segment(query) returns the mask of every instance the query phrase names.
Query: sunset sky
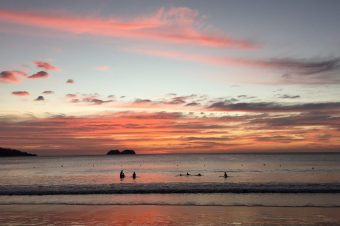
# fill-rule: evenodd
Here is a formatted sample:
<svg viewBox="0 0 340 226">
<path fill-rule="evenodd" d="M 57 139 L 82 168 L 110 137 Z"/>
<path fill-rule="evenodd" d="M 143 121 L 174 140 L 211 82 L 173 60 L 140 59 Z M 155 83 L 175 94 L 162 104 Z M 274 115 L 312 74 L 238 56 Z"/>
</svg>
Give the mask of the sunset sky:
<svg viewBox="0 0 340 226">
<path fill-rule="evenodd" d="M 340 151 L 340 0 L 301 0 L 297 1 L 245 0 L 184 0 L 173 1 L 129 0 L 120 1 L 106 0 L 60 0 L 56 1 L 36 0 L 0 0 L 0 147 L 9 147 L 44 155 L 102 154 L 111 149 L 135 149 L 138 153 L 251 152 L 293 152 Z"/>
</svg>

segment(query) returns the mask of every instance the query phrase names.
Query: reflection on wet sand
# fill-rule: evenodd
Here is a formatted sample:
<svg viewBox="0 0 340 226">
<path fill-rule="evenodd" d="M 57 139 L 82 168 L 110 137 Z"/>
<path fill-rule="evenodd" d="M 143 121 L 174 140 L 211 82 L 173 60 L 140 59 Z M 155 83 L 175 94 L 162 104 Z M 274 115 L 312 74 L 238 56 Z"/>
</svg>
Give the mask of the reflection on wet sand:
<svg viewBox="0 0 340 226">
<path fill-rule="evenodd" d="M 340 208 L 295 208 L 273 207 L 222 207 L 200 206 L 120 206 L 105 205 L 103 206 L 89 205 L 85 205 L 81 206 L 77 205 L 2 205 L 0 208 L 1 213 L 0 220 L 0 225 L 106 225 L 209 225 L 223 225 L 227 224 L 238 225 L 283 225 L 340 225 L 340 216 L 338 215 Z"/>
</svg>

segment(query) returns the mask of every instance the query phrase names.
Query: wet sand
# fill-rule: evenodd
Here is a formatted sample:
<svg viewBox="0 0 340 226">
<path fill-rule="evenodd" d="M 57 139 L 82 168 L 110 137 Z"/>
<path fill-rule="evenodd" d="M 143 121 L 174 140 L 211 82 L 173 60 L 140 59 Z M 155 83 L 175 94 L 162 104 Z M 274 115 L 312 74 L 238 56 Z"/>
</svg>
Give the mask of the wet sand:
<svg viewBox="0 0 340 226">
<path fill-rule="evenodd" d="M 300 207 L 230 207 L 208 206 L 184 206 L 130 205 L 0 205 L 0 225 L 340 225 L 340 208 Z"/>
</svg>

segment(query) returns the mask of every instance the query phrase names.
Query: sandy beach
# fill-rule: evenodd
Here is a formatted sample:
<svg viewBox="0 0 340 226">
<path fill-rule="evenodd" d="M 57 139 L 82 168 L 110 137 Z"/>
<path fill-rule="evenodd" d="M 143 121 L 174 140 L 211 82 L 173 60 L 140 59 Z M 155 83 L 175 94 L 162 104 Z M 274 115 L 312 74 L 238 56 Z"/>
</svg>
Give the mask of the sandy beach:
<svg viewBox="0 0 340 226">
<path fill-rule="evenodd" d="M 0 224 L 3 225 L 296 225 L 340 225 L 340 208 L 334 208 L 288 207 L 227 207 L 205 206 L 180 206 L 130 205 L 0 205 Z"/>
</svg>

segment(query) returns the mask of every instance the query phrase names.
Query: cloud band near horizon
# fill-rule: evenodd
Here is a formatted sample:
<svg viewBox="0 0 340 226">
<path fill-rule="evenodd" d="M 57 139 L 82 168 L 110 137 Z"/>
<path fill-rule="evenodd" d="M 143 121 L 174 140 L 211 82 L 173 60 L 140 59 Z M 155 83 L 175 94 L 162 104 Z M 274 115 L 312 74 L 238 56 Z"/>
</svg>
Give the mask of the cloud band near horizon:
<svg viewBox="0 0 340 226">
<path fill-rule="evenodd" d="M 51 115 L 41 118 L 34 117 L 28 118 L 20 118 L 9 115 L 1 115 L 0 120 L 0 140 L 3 145 L 16 147 L 25 150 L 35 151 L 44 154 L 62 152 L 68 154 L 100 154 L 100 151 L 107 150 L 111 148 L 123 148 L 132 146 L 141 153 L 171 153 L 198 152 L 261 151 L 279 150 L 294 151 L 302 148 L 306 151 L 340 151 L 340 138 L 340 103 L 328 103 L 298 104 L 287 106 L 276 103 L 251 103 L 229 104 L 216 102 L 205 110 L 200 109 L 195 113 L 191 111 L 186 112 L 156 111 L 125 111 L 84 116 Z M 229 114 L 235 111 L 244 112 L 241 114 Z M 17 140 L 17 136 L 24 139 Z M 214 108 L 213 112 L 208 110 Z"/>
</svg>

